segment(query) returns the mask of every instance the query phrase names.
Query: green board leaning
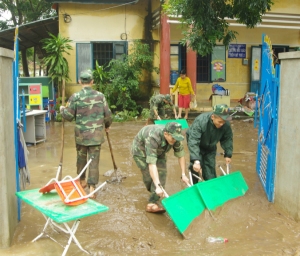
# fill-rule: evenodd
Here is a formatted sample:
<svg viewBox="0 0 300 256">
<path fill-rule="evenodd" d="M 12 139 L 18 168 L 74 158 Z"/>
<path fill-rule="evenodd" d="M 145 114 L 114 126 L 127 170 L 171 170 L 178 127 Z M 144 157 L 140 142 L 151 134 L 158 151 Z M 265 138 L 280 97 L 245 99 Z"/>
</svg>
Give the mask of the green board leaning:
<svg viewBox="0 0 300 256">
<path fill-rule="evenodd" d="M 187 122 L 186 119 L 169 119 L 165 120 L 155 120 L 154 123 L 157 124 L 161 125 L 165 125 L 170 122 L 176 122 L 180 124 L 181 124 L 182 128 L 183 129 L 187 129 L 189 127 Z"/>
</svg>

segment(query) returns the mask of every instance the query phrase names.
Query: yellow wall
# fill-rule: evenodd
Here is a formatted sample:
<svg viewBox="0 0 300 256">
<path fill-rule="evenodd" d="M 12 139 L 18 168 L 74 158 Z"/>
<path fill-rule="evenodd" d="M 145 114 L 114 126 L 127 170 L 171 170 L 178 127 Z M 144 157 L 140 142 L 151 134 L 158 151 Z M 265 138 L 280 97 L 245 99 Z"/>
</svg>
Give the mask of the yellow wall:
<svg viewBox="0 0 300 256">
<path fill-rule="evenodd" d="M 72 45 L 73 50 L 70 54 L 65 56 L 68 61 L 70 70 L 70 77 L 72 81 L 67 84 L 66 89 L 66 94 L 67 96 L 81 89 L 81 87 L 76 81 L 76 43 L 81 43 L 95 41 L 121 41 L 120 37 L 122 33 L 126 33 L 129 42 L 135 39 L 140 39 L 144 38 L 144 19 L 147 14 L 147 0 L 140 0 L 138 4 L 130 5 L 125 5 L 115 8 L 116 5 L 83 4 L 59 4 L 59 29 L 60 33 L 63 37 L 67 37 L 73 41 Z M 63 17 L 64 13 L 70 15 L 72 20 L 68 23 L 65 23 Z"/>
<path fill-rule="evenodd" d="M 242 59 L 236 58 L 227 58 L 228 54 L 226 51 L 226 82 L 217 82 L 230 91 L 232 101 L 233 100 L 237 100 L 244 97 L 245 93 L 250 90 L 251 56 L 251 46 L 258 46 L 261 44 L 263 32 L 271 38 L 272 45 L 283 45 L 291 47 L 300 46 L 300 31 L 294 29 L 260 28 L 248 29 L 244 27 L 231 26 L 230 29 L 238 32 L 237 40 L 231 43 L 246 44 L 246 57 L 248 60 L 248 65 L 242 65 Z M 296 14 L 300 14 L 300 2 L 293 0 L 275 0 L 271 12 L 275 13 Z M 197 83 L 197 100 L 202 101 L 207 101 L 212 93 L 211 87 L 215 82 L 211 83 Z M 170 24 L 171 30 L 171 43 L 179 43 L 182 37 L 181 30 L 181 25 L 177 24 Z"/>
<path fill-rule="evenodd" d="M 287 14 L 292 13 L 299 14 L 299 1 L 297 0 L 273 0 L 274 4 L 272 7 L 271 11 L 275 13 L 285 13 Z"/>
<path fill-rule="evenodd" d="M 59 31 L 63 37 L 67 37 L 73 41 L 72 45 L 74 50 L 70 54 L 66 56 L 70 69 L 70 77 L 72 81 L 67 84 L 66 89 L 66 94 L 69 95 L 75 91 L 81 90 L 76 81 L 76 43 L 96 41 L 119 41 L 122 33 L 127 33 L 128 44 L 135 39 L 144 39 L 144 27 L 145 17 L 147 16 L 148 0 L 140 0 L 137 4 L 131 5 L 123 5 L 114 9 L 115 5 L 85 4 L 59 4 Z M 291 47 L 300 46 L 300 34 L 299 30 L 264 28 L 247 29 L 246 27 L 237 27 L 233 26 L 229 28 L 238 32 L 237 39 L 234 43 L 242 44 L 246 44 L 247 50 L 246 56 L 249 64 L 246 66 L 242 64 L 242 59 L 226 58 L 226 82 L 218 83 L 230 90 L 232 99 L 241 99 L 250 89 L 251 46 L 257 46 L 261 44 L 262 33 L 267 34 L 271 39 L 273 45 L 287 45 Z M 299 1 L 291 0 L 275 0 L 271 12 L 276 13 L 300 13 L 300 6 Z M 213 83 L 197 83 L 197 99 L 201 101 L 207 101 L 212 92 L 211 87 Z M 154 60 L 154 65 L 159 67 L 160 61 L 160 35 L 161 31 L 159 27 L 152 30 L 152 36 L 155 41 L 154 46 L 155 55 Z M 181 26 L 177 24 L 170 24 L 170 44 L 180 43 L 179 42 L 183 36 Z M 159 75 L 152 73 L 153 86 L 159 86 Z M 152 0 L 152 11 L 160 7 L 161 0 Z M 64 13 L 70 15 L 72 19 L 70 23 L 65 23 L 63 17 Z"/>
</svg>

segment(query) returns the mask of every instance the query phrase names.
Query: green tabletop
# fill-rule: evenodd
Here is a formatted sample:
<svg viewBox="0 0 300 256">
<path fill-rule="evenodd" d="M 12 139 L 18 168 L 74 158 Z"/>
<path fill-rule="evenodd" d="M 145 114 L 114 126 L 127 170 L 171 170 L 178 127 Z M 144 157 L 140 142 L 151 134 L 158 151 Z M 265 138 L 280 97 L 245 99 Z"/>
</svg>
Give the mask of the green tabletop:
<svg viewBox="0 0 300 256">
<path fill-rule="evenodd" d="M 18 197 L 30 205 L 38 210 L 45 215 L 49 217 L 53 220 L 58 223 L 62 223 L 76 220 L 93 215 L 103 212 L 108 211 L 108 207 L 97 202 L 93 200 L 89 199 L 84 203 L 80 205 L 74 206 L 69 206 L 64 204 L 59 196 L 55 190 L 49 193 L 43 194 L 39 192 L 39 189 L 34 189 L 32 190 L 27 190 L 19 192 L 16 192 L 17 197 Z"/>
</svg>

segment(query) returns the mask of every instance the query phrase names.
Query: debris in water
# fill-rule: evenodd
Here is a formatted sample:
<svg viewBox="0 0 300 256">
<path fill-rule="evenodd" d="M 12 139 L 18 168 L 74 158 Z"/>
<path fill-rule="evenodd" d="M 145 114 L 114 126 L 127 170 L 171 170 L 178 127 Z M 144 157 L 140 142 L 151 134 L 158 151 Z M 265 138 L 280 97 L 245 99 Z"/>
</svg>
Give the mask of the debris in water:
<svg viewBox="0 0 300 256">
<path fill-rule="evenodd" d="M 115 170 L 110 170 L 104 173 L 103 175 L 107 177 L 112 177 L 106 181 L 109 183 L 119 183 L 123 181 L 123 180 L 127 178 L 125 177 L 127 176 L 123 175 L 122 171 L 118 168 L 115 172 Z"/>
</svg>

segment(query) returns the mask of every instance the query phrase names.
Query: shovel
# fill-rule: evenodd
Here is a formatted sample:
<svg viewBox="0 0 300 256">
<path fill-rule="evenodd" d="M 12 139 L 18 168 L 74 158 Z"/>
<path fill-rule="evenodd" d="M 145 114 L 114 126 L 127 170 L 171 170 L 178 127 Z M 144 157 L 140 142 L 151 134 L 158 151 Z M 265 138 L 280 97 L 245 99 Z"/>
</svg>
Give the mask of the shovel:
<svg viewBox="0 0 300 256">
<path fill-rule="evenodd" d="M 161 201 L 164 207 L 180 233 L 184 236 L 184 232 L 196 217 L 198 217 L 206 208 L 206 207 L 202 199 L 196 186 L 191 186 L 170 196 L 166 193 L 164 189 L 161 187 L 164 193 L 166 198 Z"/>
<path fill-rule="evenodd" d="M 164 192 L 166 197 L 161 202 L 180 233 L 184 236 L 184 232 L 196 217 L 202 214 L 205 209 L 209 211 L 214 220 L 216 220 L 210 211 L 214 210 L 222 205 L 226 202 L 235 198 L 243 196 L 248 189 L 248 187 L 241 173 L 238 171 L 233 173 L 213 179 L 203 182 L 198 183 L 194 185 L 169 196 Z"/>
<path fill-rule="evenodd" d="M 206 207 L 210 210 L 214 210 L 218 207 L 222 205 L 226 202 L 235 198 L 240 197 L 244 195 L 248 189 L 247 183 L 244 179 L 242 173 L 239 171 L 238 171 L 222 176 L 203 182 L 199 183 L 195 185 L 199 190 L 202 199 L 205 203 Z"/>
<path fill-rule="evenodd" d="M 229 168 L 229 164 L 226 164 L 226 168 L 227 168 L 225 173 L 224 169 L 220 166 L 222 165 L 219 166 L 224 176 L 229 174 L 230 170 Z"/>
<path fill-rule="evenodd" d="M 111 142 L 110 141 L 108 132 L 106 130 L 107 139 L 109 146 L 111 155 L 114 168 L 114 173 L 117 181 L 119 182 L 120 180 L 118 176 L 116 163 L 115 162 L 112 150 Z"/>
<path fill-rule="evenodd" d="M 204 181 L 201 177 L 196 175 L 197 174 L 191 174 L 198 179 L 200 181 Z M 208 209 L 209 213 L 214 220 L 216 220 L 213 215 L 211 211 Z M 205 201 L 202 202 L 204 203 L 206 208 L 207 208 L 206 203 L 205 205 Z M 201 195 L 201 191 L 199 190 L 200 195 Z"/>
</svg>

